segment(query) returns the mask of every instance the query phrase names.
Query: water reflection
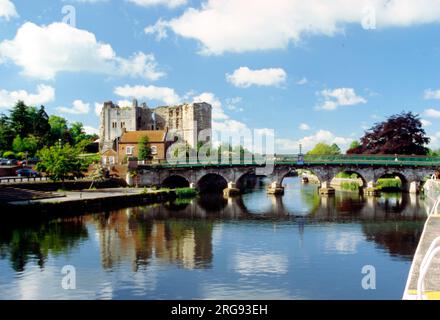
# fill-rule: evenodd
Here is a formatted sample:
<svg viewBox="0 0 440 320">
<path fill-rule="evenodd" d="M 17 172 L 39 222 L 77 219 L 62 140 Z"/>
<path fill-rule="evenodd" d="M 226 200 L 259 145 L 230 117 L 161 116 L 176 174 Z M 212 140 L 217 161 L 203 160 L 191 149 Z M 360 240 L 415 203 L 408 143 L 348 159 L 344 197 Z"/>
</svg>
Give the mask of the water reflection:
<svg viewBox="0 0 440 320">
<path fill-rule="evenodd" d="M 238 298 L 290 298 L 297 297 L 330 298 L 372 298 L 358 288 L 359 266 L 375 261 L 380 266 L 397 270 L 385 281 L 390 281 L 389 287 L 375 293 L 387 297 L 400 297 L 400 288 L 404 283 L 426 216 L 423 199 L 405 194 L 384 194 L 381 198 L 366 197 L 353 193 L 339 192 L 333 197 L 319 197 L 313 185 L 305 186 L 300 184 L 297 178 L 288 178 L 284 197 L 267 195 L 264 187 L 235 198 L 226 199 L 219 195 L 209 195 L 194 199 L 179 200 L 161 205 L 136 207 L 87 215 L 71 219 L 62 219 L 32 226 L 9 228 L 3 226 L 0 230 L 0 277 L 7 288 L 0 286 L 0 296 L 14 291 L 15 281 L 25 281 L 26 272 L 32 272 L 35 265 L 45 272 L 45 282 L 52 286 L 50 292 L 57 292 L 57 283 L 49 284 L 54 268 L 45 265 L 49 262 L 56 265 L 72 263 L 88 271 L 89 278 L 83 280 L 86 289 L 82 294 L 88 297 L 129 298 L 220 298 L 226 296 Z M 332 288 L 342 286 L 337 293 L 327 292 L 324 288 Z M 51 298 L 42 292 L 40 298 Z M 98 266 L 91 263 L 99 258 Z"/>
</svg>

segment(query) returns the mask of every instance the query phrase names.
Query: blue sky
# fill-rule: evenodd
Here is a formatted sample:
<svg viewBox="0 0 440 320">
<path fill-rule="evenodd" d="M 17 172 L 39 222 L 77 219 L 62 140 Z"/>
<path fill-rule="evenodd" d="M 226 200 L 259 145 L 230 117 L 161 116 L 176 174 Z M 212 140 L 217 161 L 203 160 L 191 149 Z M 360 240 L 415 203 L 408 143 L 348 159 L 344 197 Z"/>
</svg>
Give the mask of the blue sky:
<svg viewBox="0 0 440 320">
<path fill-rule="evenodd" d="M 48 1 L 0 0 L 0 112 L 5 113 L 16 98 L 20 98 L 31 104 L 44 104 L 50 114 L 62 115 L 70 121 L 82 121 L 89 132 L 99 127 L 99 119 L 96 113 L 103 101 L 130 101 L 134 96 L 152 106 L 204 100 L 214 105 L 214 128 L 231 132 L 243 129 L 275 129 L 278 152 L 297 152 L 299 142 L 307 149 L 320 141 L 337 143 L 343 148 L 375 123 L 403 110 L 419 113 L 435 148 L 440 147 L 440 80 L 438 73 L 440 50 L 440 2 L 433 0 L 409 1 L 361 0 L 354 5 L 352 1 L 342 0 L 329 1 L 319 0 L 305 2 L 296 0 L 254 1 L 252 7 L 247 0 L 106 0 Z"/>
</svg>

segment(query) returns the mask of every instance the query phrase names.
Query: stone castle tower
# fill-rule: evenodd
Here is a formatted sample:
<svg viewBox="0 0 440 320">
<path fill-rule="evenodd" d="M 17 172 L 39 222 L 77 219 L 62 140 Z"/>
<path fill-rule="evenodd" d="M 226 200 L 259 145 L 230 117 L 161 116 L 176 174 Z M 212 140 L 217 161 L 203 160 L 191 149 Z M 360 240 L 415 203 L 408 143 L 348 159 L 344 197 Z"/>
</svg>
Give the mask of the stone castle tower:
<svg viewBox="0 0 440 320">
<path fill-rule="evenodd" d="M 116 139 L 120 137 L 124 131 L 155 130 L 167 130 L 167 140 L 173 141 L 176 136 L 185 141 L 194 149 L 197 145 L 199 134 L 202 130 L 210 135 L 212 123 L 212 105 L 205 103 L 199 103 L 185 104 L 174 106 L 165 106 L 151 109 L 144 103 L 139 107 L 137 100 L 133 100 L 132 106 L 128 107 L 120 107 L 112 102 L 105 102 L 102 109 L 100 117 L 100 148 L 101 152 L 116 148 L 115 143 Z"/>
</svg>

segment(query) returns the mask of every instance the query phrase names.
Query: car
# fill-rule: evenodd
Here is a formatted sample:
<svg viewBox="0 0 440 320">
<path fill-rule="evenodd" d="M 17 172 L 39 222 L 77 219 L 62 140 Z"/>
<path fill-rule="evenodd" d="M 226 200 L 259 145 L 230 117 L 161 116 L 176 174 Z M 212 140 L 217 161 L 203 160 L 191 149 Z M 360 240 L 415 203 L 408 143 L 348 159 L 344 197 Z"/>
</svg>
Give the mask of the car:
<svg viewBox="0 0 440 320">
<path fill-rule="evenodd" d="M 18 164 L 18 160 L 14 159 L 8 159 L 7 164 L 7 165 L 11 166 L 12 165 L 16 165 Z"/>
<path fill-rule="evenodd" d="M 20 169 L 16 171 L 16 175 L 20 177 L 40 177 L 41 175 L 40 173 L 34 170 L 30 169 Z"/>
<path fill-rule="evenodd" d="M 4 166 L 7 165 L 8 159 L 2 158 L 0 160 L 0 165 Z"/>
</svg>

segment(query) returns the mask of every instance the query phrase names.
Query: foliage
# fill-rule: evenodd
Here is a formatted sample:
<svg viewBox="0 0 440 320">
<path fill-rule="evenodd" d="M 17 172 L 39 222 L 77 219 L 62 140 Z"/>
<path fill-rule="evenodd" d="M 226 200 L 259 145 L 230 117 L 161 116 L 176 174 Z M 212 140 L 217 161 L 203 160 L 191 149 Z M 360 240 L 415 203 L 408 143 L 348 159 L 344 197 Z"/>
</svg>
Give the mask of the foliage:
<svg viewBox="0 0 440 320">
<path fill-rule="evenodd" d="M 361 145 L 359 141 L 356 140 L 352 142 L 349 147 L 349 151 L 351 149 L 355 149 L 360 147 Z"/>
<path fill-rule="evenodd" d="M 358 191 L 360 187 L 358 183 L 353 181 L 354 182 L 345 182 L 345 181 L 340 184 L 342 190 L 357 191 Z"/>
<path fill-rule="evenodd" d="M 12 159 L 15 157 L 15 153 L 11 151 L 7 151 L 3 153 L 3 157 L 5 158 Z"/>
<path fill-rule="evenodd" d="M 52 141 L 56 144 L 59 140 L 66 141 L 70 140 L 68 134 L 69 133 L 68 128 L 67 120 L 61 117 L 53 115 L 52 114 L 49 118 L 50 129 L 50 133 Z"/>
<path fill-rule="evenodd" d="M 382 178 L 377 180 L 377 188 L 383 191 L 389 190 L 390 191 L 401 190 L 402 187 L 402 183 L 400 179 L 396 178 Z"/>
<path fill-rule="evenodd" d="M 45 147 L 41 150 L 37 154 L 41 161 L 37 165 L 36 169 L 47 174 L 53 181 L 62 181 L 71 176 L 76 177 L 80 177 L 84 171 L 86 171 L 89 164 L 87 161 L 83 161 L 79 156 L 82 151 L 80 148 L 73 147 L 68 144 L 63 145 L 57 144 L 51 147 Z"/>
<path fill-rule="evenodd" d="M 365 132 L 365 134 L 361 139 L 361 143 L 359 147 L 348 149 L 347 154 L 392 154 L 425 155 L 429 152 L 425 146 L 430 142 L 430 138 L 427 137 L 418 115 L 403 112 L 389 117 L 386 121 L 375 124 L 372 128 Z"/>
<path fill-rule="evenodd" d="M 341 154 L 341 151 L 338 145 L 336 144 L 329 145 L 325 143 L 321 142 L 322 143 L 319 143 L 311 150 L 306 154 L 309 155 L 337 155 Z"/>
<path fill-rule="evenodd" d="M 34 156 L 38 149 L 39 142 L 38 138 L 32 135 L 30 135 L 25 138 L 21 138 L 18 134 L 14 139 L 12 143 L 12 147 L 14 152 L 19 153 L 25 153 L 27 152 L 29 156 Z"/>
<path fill-rule="evenodd" d="M 176 196 L 179 198 L 189 198 L 197 196 L 198 193 L 196 189 L 194 188 L 179 188 L 175 190 Z"/>
<path fill-rule="evenodd" d="M 138 159 L 141 160 L 147 160 L 151 158 L 151 148 L 149 145 L 149 140 L 147 136 L 145 136 L 140 139 L 139 146 Z"/>
</svg>

